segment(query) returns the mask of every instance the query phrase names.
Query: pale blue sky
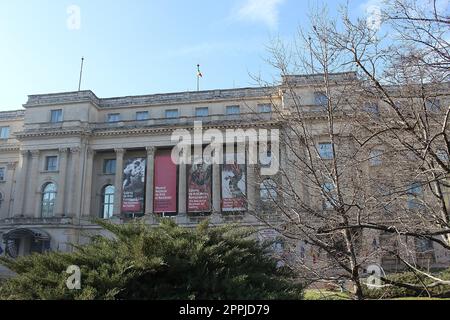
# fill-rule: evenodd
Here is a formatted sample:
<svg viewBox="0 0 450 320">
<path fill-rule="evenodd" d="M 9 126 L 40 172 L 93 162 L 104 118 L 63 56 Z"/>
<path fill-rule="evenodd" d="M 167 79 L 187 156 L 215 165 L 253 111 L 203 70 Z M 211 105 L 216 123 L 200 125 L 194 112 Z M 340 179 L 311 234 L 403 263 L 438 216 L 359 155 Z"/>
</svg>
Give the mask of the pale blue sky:
<svg viewBox="0 0 450 320">
<path fill-rule="evenodd" d="M 276 72 L 268 66 L 264 59 L 268 54 L 265 48 L 271 38 L 279 36 L 285 39 L 293 39 L 299 24 L 306 23 L 308 9 L 314 2 L 295 0 L 150 0 L 75 0 L 71 1 L 51 0 L 0 0 L 0 110 L 18 109 L 27 99 L 28 94 L 46 93 L 77 90 L 81 55 L 86 57 L 82 89 L 91 89 L 100 97 L 146 94 L 192 90 L 196 90 L 196 64 L 200 62 L 203 75 L 201 89 L 244 87 L 255 85 L 249 74 L 262 74 L 267 80 L 277 76 Z M 67 23 L 72 15 L 66 11 L 71 4 L 80 7 L 80 28 L 70 29 Z M 350 8 L 356 13 L 363 13 L 366 4 L 377 0 L 350 0 Z M 332 10 L 336 9 L 338 2 L 326 1 Z"/>
</svg>

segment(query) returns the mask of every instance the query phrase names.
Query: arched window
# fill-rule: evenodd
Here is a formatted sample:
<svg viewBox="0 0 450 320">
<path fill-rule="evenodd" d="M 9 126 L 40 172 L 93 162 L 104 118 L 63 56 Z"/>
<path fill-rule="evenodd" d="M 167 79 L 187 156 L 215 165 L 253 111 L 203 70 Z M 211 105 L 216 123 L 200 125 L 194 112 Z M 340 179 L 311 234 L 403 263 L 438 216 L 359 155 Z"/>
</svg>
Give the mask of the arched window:
<svg viewBox="0 0 450 320">
<path fill-rule="evenodd" d="M 42 192 L 41 207 L 41 213 L 42 217 L 52 217 L 54 213 L 54 209 L 56 196 L 57 189 L 55 184 L 53 183 L 48 183 L 43 186 Z"/>
<path fill-rule="evenodd" d="M 110 185 L 108 185 L 103 188 L 102 195 L 101 216 L 101 218 L 106 219 L 111 218 L 113 215 L 114 203 L 114 194 L 115 190 L 114 186 Z"/>
</svg>

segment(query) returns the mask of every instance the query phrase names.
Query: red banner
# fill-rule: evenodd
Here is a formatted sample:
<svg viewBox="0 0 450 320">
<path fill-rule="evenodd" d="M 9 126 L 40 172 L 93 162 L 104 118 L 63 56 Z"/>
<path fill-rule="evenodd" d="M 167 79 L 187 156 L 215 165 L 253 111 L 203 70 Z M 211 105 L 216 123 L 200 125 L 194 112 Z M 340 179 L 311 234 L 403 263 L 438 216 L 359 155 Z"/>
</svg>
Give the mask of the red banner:
<svg viewBox="0 0 450 320">
<path fill-rule="evenodd" d="M 154 213 L 172 213 L 177 212 L 177 168 L 176 163 L 172 162 L 170 150 L 165 150 L 161 151 L 158 151 L 155 156 L 154 171 Z"/>
<path fill-rule="evenodd" d="M 231 164 L 224 164 L 222 167 L 222 212 L 243 211 L 247 210 L 246 185 L 246 174 L 245 157 L 241 154 L 236 155 L 230 154 L 226 154 L 226 159 L 229 157 L 234 158 L 235 163 Z M 236 162 L 236 158 L 239 159 L 242 164 Z"/>
<path fill-rule="evenodd" d="M 203 163 L 197 163 L 189 166 L 188 177 L 188 212 L 211 212 L 211 165 Z"/>
</svg>

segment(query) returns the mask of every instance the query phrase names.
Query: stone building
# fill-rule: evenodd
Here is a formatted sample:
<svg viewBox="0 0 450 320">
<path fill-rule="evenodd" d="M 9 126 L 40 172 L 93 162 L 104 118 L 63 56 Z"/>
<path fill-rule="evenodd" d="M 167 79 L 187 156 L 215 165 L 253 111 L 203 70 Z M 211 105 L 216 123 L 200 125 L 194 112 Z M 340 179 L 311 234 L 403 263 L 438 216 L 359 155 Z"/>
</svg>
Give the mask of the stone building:
<svg viewBox="0 0 450 320">
<path fill-rule="evenodd" d="M 157 223 L 160 216 L 170 216 L 182 225 L 192 226 L 208 216 L 213 223 L 236 222 L 251 225 L 261 225 L 260 221 L 251 213 L 257 211 L 267 194 L 255 165 L 249 163 L 248 147 L 242 180 L 246 200 L 244 205 L 235 199 L 225 199 L 224 185 L 232 179 L 225 181 L 223 167 L 213 163 L 206 191 L 191 190 L 192 167 L 185 165 L 170 166 L 164 157 L 176 143 L 171 137 L 175 129 L 192 130 L 195 121 L 201 121 L 204 130 L 215 129 L 224 132 L 228 129 L 282 129 L 281 115 L 289 110 L 289 102 L 281 85 L 272 87 L 229 89 L 107 98 L 99 98 L 90 90 L 85 91 L 30 95 L 23 110 L 0 112 L 0 234 L 2 251 L 12 256 L 52 250 L 69 251 L 72 243 L 85 243 L 89 232 L 102 232 L 92 221 L 93 217 L 111 219 L 119 223 L 142 216 L 151 224 Z M 306 77 L 299 76 L 296 87 L 302 96 L 302 102 L 313 112 L 320 104 L 320 90 Z M 448 263 L 449 257 L 445 255 L 438 263 Z M 136 189 L 125 190 L 134 181 Z M 132 181 L 137 174 L 138 180 Z"/>
</svg>

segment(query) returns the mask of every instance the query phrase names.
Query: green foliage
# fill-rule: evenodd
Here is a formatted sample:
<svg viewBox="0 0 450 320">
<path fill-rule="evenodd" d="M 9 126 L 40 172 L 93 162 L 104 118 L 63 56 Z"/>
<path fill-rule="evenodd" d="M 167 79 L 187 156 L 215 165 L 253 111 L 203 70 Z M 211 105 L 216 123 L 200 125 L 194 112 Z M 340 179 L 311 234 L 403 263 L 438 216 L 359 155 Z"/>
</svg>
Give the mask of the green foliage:
<svg viewBox="0 0 450 320">
<path fill-rule="evenodd" d="M 1 262 L 19 275 L 7 281 L 0 288 L 0 299 L 299 299 L 302 295 L 302 287 L 293 280 L 293 275 L 290 271 L 276 267 L 276 262 L 268 253 L 268 244 L 262 245 L 250 239 L 251 229 L 234 226 L 209 227 L 207 223 L 200 224 L 196 229 L 181 228 L 169 220 L 163 220 L 160 226 L 151 228 L 141 223 L 134 223 L 123 225 L 116 225 L 103 221 L 95 221 L 115 235 L 113 238 L 95 237 L 89 245 L 77 247 L 73 253 L 53 252 L 22 257 L 15 260 L 0 258 Z M 69 290 L 66 286 L 66 281 L 69 275 L 65 272 L 69 265 L 78 265 L 81 269 L 81 290 Z"/>
<path fill-rule="evenodd" d="M 450 285 L 444 285 L 444 284 L 425 288 L 423 284 L 426 286 L 436 282 L 436 281 L 424 275 L 416 274 L 412 272 L 402 272 L 388 275 L 386 278 L 391 281 L 403 284 L 411 284 L 419 288 L 417 289 L 407 288 L 396 285 L 388 286 L 378 289 L 365 289 L 364 294 L 366 298 L 379 299 L 387 299 L 403 297 L 428 297 L 427 289 L 432 297 L 450 297 Z M 438 273 L 434 274 L 437 278 L 444 280 L 450 280 L 450 269 L 447 269 Z"/>
</svg>

